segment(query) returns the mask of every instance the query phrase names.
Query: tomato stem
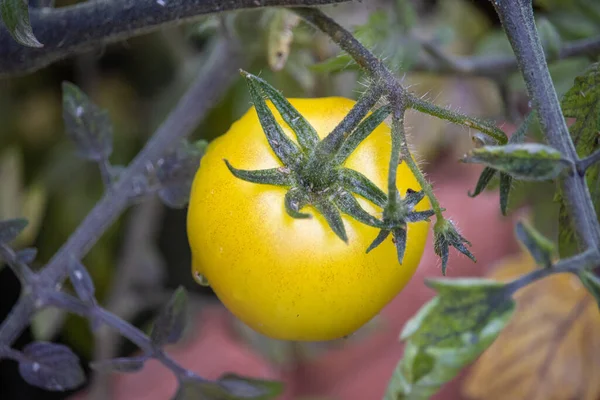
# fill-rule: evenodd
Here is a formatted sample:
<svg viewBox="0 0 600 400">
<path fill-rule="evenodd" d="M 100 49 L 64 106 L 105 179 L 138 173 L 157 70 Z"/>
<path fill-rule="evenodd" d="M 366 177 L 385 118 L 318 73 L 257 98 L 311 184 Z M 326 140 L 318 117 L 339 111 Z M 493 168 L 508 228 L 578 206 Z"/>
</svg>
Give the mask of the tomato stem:
<svg viewBox="0 0 600 400">
<path fill-rule="evenodd" d="M 383 91 L 381 85 L 370 85 L 366 91 L 362 94 L 353 107 L 340 123 L 318 144 L 313 158 L 317 160 L 332 159 L 340 149 L 349 135 L 354 130 L 382 96 Z"/>
<path fill-rule="evenodd" d="M 418 167 L 409 150 L 404 129 L 403 121 L 404 109 L 399 113 L 394 113 L 394 117 L 392 121 L 392 156 L 390 162 L 390 169 L 388 185 L 389 195 L 388 195 L 390 205 L 393 201 L 397 192 L 396 185 L 396 173 L 399 162 L 400 152 L 402 155 L 402 159 L 407 165 L 419 183 L 423 191 L 429 199 L 433 210 L 436 216 L 438 222 L 444 220 L 443 212 L 439 202 L 433 192 L 432 186 Z M 393 190 L 394 196 L 391 194 Z"/>
</svg>

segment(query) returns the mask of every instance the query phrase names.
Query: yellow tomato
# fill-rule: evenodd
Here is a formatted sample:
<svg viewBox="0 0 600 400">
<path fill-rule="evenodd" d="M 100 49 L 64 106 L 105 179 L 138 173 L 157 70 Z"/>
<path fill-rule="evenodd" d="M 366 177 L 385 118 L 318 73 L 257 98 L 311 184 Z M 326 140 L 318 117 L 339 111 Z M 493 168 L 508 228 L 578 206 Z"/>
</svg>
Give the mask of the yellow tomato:
<svg viewBox="0 0 600 400">
<path fill-rule="evenodd" d="M 205 277 L 218 297 L 233 314 L 256 331 L 276 339 L 318 341 L 335 339 L 351 334 L 375 316 L 408 282 L 419 264 L 428 234 L 428 222 L 409 223 L 406 250 L 402 266 L 398 261 L 391 236 L 367 255 L 366 250 L 378 233 L 378 229 L 363 224 L 346 215 L 342 216 L 348 237 L 347 245 L 337 237 L 321 214 L 309 205 L 301 210 L 312 215 L 311 219 L 295 219 L 287 215 L 284 204 L 285 187 L 246 182 L 233 176 L 223 159 L 240 169 L 253 170 L 280 167 L 280 162 L 268 144 L 255 111 L 252 107 L 243 117 L 232 125 L 228 132 L 211 143 L 202 159 L 192 187 L 188 213 L 188 236 L 193 258 L 192 270 L 196 278 Z M 344 166 L 362 173 L 387 193 L 387 175 L 391 146 L 390 129 L 384 122 L 346 160 Z M 356 102 L 344 98 L 333 97 L 314 99 L 288 99 L 292 104 L 324 138 L 343 118 Z M 420 186 L 406 164 L 401 163 L 398 170 L 397 185 L 403 197 L 407 189 L 420 190 Z M 373 215 L 381 217 L 382 209 L 358 196 L 359 203 Z M 269 106 L 287 135 L 295 141 L 295 137 L 269 101 Z M 414 209 L 422 211 L 430 208 L 428 201 L 424 198 Z"/>
</svg>

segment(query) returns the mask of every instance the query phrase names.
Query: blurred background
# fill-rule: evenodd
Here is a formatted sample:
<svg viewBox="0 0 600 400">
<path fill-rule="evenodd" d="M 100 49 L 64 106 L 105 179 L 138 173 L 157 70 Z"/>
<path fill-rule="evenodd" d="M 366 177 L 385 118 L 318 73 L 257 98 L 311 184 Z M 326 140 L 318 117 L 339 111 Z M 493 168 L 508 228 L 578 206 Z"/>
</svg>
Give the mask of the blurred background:
<svg viewBox="0 0 600 400">
<path fill-rule="evenodd" d="M 31 223 L 14 246 L 38 248 L 37 265 L 42 266 L 70 235 L 102 195 L 104 188 L 96 164 L 78 158 L 63 129 L 61 82 L 75 82 L 97 105 L 108 110 L 114 126 L 113 165 L 126 165 L 141 148 L 181 96 L 207 59 L 207 48 L 223 22 L 243 37 L 254 62 L 245 68 L 270 82 L 288 97 L 320 97 L 334 95 L 358 98 L 365 79 L 329 39 L 302 22 L 297 24 L 270 9 L 212 17 L 75 55 L 34 73 L 0 80 L 0 219 L 26 217 Z M 379 399 L 403 350 L 397 338 L 403 324 L 432 294 L 423 285 L 423 277 L 441 275 L 430 243 L 418 273 L 405 291 L 379 317 L 345 342 L 300 344 L 272 341 L 248 330 L 222 308 L 210 290 L 195 284 L 190 273 L 190 257 L 185 228 L 186 209 L 170 209 L 156 199 L 147 199 L 129 209 L 98 242 L 83 261 L 95 281 L 97 298 L 110 310 L 141 327 L 147 327 L 157 309 L 178 285 L 186 286 L 192 297 L 192 325 L 182 343 L 172 350 L 174 357 L 187 367 L 213 378 L 227 370 L 287 381 L 287 399 Z M 373 0 L 323 8 L 327 13 L 353 32 L 392 68 L 413 91 L 443 106 L 494 121 L 510 135 L 530 109 L 522 81 L 516 73 L 495 79 L 434 71 L 441 61 L 429 56 L 420 44 L 425 41 L 454 56 L 512 56 L 512 51 L 502 32 L 490 2 L 466 0 L 411 0 L 417 18 L 408 34 L 404 1 Z M 543 233 L 555 238 L 558 207 L 553 202 L 553 184 L 516 185 L 510 200 L 510 216 L 500 216 L 497 191 L 492 190 L 472 200 L 466 193 L 473 190 L 481 168 L 456 161 L 473 145 L 473 131 L 411 111 L 407 118 L 410 141 L 444 207 L 472 243 L 477 265 L 452 252 L 449 272 L 451 276 L 487 275 L 497 263 L 528 263 L 513 258 L 520 253 L 512 234 L 514 216 L 528 214 Z M 30 387 L 21 380 L 13 361 L 0 361 L 0 399 L 62 399 L 73 395 L 80 399 L 164 399 L 173 394 L 174 379 L 158 365 L 151 364 L 140 373 L 125 377 L 89 375 L 89 384 L 78 393 L 53 393 Z M 134 345 L 106 331 L 94 338 L 87 321 L 51 308 L 37 315 L 15 346 L 21 347 L 35 339 L 68 344 L 85 361 L 134 353 Z M 592 0 L 535 0 L 538 23 L 548 27 L 545 42 L 550 50 L 558 35 L 563 42 L 600 35 L 600 7 Z M 245 84 L 240 78 L 194 132 L 193 138 L 210 140 L 224 133 L 232 122 L 248 109 L 250 101 Z M 559 94 L 563 94 L 590 63 L 589 58 L 579 57 L 552 63 L 552 72 Z M 0 321 L 6 316 L 19 295 L 20 285 L 10 269 L 0 266 Z M 440 394 L 440 398 L 492 398 L 478 388 L 466 390 L 459 379 Z M 281 38 L 288 28 L 293 34 L 289 43 Z M 57 8 L 76 1 L 56 1 Z"/>
</svg>

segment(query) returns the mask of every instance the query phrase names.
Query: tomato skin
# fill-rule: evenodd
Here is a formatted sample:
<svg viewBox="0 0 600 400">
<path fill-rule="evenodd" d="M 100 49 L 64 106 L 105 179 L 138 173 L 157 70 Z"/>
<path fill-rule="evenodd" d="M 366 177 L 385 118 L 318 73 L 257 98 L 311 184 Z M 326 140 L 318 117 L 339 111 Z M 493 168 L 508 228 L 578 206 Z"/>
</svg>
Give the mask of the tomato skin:
<svg viewBox="0 0 600 400">
<path fill-rule="evenodd" d="M 310 205 L 301 210 L 312 215 L 312 219 L 294 219 L 285 212 L 284 198 L 287 188 L 246 182 L 233 176 L 224 163 L 226 158 L 235 168 L 253 170 L 280 167 L 281 163 L 270 147 L 252 107 L 226 134 L 213 141 L 207 149 L 193 183 L 188 212 L 188 235 L 193 259 L 192 272 L 206 277 L 217 296 L 232 313 L 256 331 L 276 339 L 318 341 L 335 339 L 351 334 L 372 318 L 401 291 L 408 282 L 419 264 L 428 234 L 428 222 L 411 223 L 408 227 L 407 244 L 403 265 L 399 264 L 391 236 L 367 255 L 366 250 L 378 233 L 377 229 L 358 222 L 346 215 L 342 216 L 348 236 L 347 244 L 337 237 L 320 214 Z M 386 192 L 391 142 L 389 126 L 382 124 L 349 157 L 344 166 L 361 172 Z M 353 106 L 355 101 L 338 97 L 315 99 L 287 99 L 311 124 L 322 138 L 332 131 Z M 420 185 L 403 162 L 398 169 L 397 186 L 403 196 L 407 189 L 420 190 Z M 358 196 L 359 203 L 369 212 L 379 217 L 382 210 Z M 290 138 L 296 138 L 275 110 L 277 120 Z M 423 199 L 414 209 L 422 211 L 430 208 L 427 199 Z"/>
</svg>

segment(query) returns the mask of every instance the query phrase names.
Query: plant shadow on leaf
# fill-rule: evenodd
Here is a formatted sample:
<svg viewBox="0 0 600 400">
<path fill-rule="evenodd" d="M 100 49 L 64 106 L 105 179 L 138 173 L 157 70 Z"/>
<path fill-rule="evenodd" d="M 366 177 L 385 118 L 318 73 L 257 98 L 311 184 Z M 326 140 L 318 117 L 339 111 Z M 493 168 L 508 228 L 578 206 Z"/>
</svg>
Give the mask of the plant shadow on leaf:
<svg viewBox="0 0 600 400">
<path fill-rule="evenodd" d="M 598 399 L 600 395 L 600 382 L 597 378 L 600 373 L 600 315 L 594 299 L 573 274 L 559 274 L 544 279 L 521 290 L 515 295 L 517 310 L 512 320 L 494 343 L 475 364 L 468 377 L 463 388 L 465 394 L 472 399 L 493 399 L 564 400 L 570 399 L 591 400 Z M 490 276 L 503 281 L 512 279 L 536 268 L 535 263 L 530 255 L 522 254 L 503 262 Z"/>
</svg>

